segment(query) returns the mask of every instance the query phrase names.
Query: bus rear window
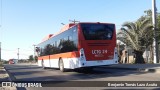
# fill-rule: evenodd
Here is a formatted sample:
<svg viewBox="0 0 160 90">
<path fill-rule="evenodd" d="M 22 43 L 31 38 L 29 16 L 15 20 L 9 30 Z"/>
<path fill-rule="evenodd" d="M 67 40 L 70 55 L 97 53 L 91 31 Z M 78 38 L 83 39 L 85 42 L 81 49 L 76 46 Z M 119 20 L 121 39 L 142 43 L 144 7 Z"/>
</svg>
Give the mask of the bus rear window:
<svg viewBox="0 0 160 90">
<path fill-rule="evenodd" d="M 114 24 L 81 24 L 81 27 L 85 40 L 111 40 L 113 36 L 113 33 L 115 28 Z"/>
</svg>

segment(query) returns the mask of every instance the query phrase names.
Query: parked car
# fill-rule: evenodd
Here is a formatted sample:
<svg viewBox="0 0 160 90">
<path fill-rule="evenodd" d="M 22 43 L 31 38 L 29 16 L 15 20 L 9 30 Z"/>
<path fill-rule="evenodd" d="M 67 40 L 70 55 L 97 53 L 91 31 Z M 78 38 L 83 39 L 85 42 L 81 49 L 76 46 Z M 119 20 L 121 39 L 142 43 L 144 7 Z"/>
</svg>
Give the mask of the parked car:
<svg viewBox="0 0 160 90">
<path fill-rule="evenodd" d="M 14 64 L 14 63 L 13 59 L 10 59 L 9 62 L 9 64 Z"/>
</svg>

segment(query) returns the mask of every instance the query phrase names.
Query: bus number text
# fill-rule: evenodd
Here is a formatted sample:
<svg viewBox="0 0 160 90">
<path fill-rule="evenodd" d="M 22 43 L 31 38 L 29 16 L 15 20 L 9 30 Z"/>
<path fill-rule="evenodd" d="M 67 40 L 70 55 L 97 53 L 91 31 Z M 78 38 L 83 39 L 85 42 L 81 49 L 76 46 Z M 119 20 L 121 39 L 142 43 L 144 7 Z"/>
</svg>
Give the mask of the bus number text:
<svg viewBox="0 0 160 90">
<path fill-rule="evenodd" d="M 92 54 L 106 54 L 107 52 L 107 50 L 92 50 Z"/>
</svg>

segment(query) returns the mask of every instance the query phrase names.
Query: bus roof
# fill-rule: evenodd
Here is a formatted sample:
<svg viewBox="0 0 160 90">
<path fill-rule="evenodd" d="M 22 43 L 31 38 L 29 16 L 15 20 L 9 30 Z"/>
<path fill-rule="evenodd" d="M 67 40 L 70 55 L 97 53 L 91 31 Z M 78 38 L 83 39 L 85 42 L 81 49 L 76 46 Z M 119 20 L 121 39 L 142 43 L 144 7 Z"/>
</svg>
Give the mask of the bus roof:
<svg viewBox="0 0 160 90">
<path fill-rule="evenodd" d="M 48 40 L 53 37 L 63 32 L 76 25 L 76 24 L 83 23 L 87 23 L 85 24 L 89 23 L 93 23 L 92 24 L 96 23 L 107 24 L 114 24 L 112 23 L 108 23 L 94 22 L 81 22 L 77 23 L 70 23 L 66 25 L 64 25 L 58 33 L 54 34 L 50 34 L 46 36 L 46 37 L 42 39 L 41 43 Z"/>
<path fill-rule="evenodd" d="M 67 30 L 77 24 L 75 23 L 69 23 L 71 24 L 64 25 L 59 32 L 51 37 L 51 38 Z"/>
<path fill-rule="evenodd" d="M 61 29 L 57 34 L 50 34 L 46 36 L 46 37 L 42 39 L 42 43 L 43 42 L 59 34 L 67 30 L 76 24 L 77 23 L 69 23 L 71 24 L 64 25 Z"/>
<path fill-rule="evenodd" d="M 42 39 L 42 43 L 43 42 L 49 39 L 53 36 L 54 36 L 54 34 L 50 34 L 48 35 Z"/>
</svg>

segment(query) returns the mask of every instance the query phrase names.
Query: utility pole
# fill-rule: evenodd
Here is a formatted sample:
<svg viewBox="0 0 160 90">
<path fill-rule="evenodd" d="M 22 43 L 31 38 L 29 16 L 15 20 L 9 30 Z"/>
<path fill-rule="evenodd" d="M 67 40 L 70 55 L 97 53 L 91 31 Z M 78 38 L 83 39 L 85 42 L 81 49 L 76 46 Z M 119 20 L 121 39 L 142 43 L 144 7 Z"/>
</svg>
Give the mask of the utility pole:
<svg viewBox="0 0 160 90">
<path fill-rule="evenodd" d="M 156 7 L 156 0 L 152 0 L 152 21 L 153 25 L 154 35 L 153 48 L 154 62 L 155 63 L 159 63 L 158 50 L 159 49 L 158 47 L 157 36 L 157 32 L 156 34 L 157 30 L 157 15 L 156 10 L 157 12 Z"/>
<path fill-rule="evenodd" d="M 18 49 L 18 54 L 17 52 L 18 59 L 19 61 L 19 47 Z"/>
<path fill-rule="evenodd" d="M 80 22 L 81 21 L 76 21 L 75 19 L 73 20 L 69 20 L 69 21 L 74 23 L 75 25 L 76 22 Z"/>
<path fill-rule="evenodd" d="M 2 61 L 1 58 L 1 41 L 0 44 L 0 61 Z"/>
<path fill-rule="evenodd" d="M 2 0 L 1 1 L 1 6 L 0 15 L 1 13 L 0 18 L 0 27 L 2 31 L 2 12 L 3 14 L 2 9 L 3 11 L 2 6 Z M 2 61 L 1 58 L 1 41 L 0 44 L 0 61 Z"/>
</svg>

